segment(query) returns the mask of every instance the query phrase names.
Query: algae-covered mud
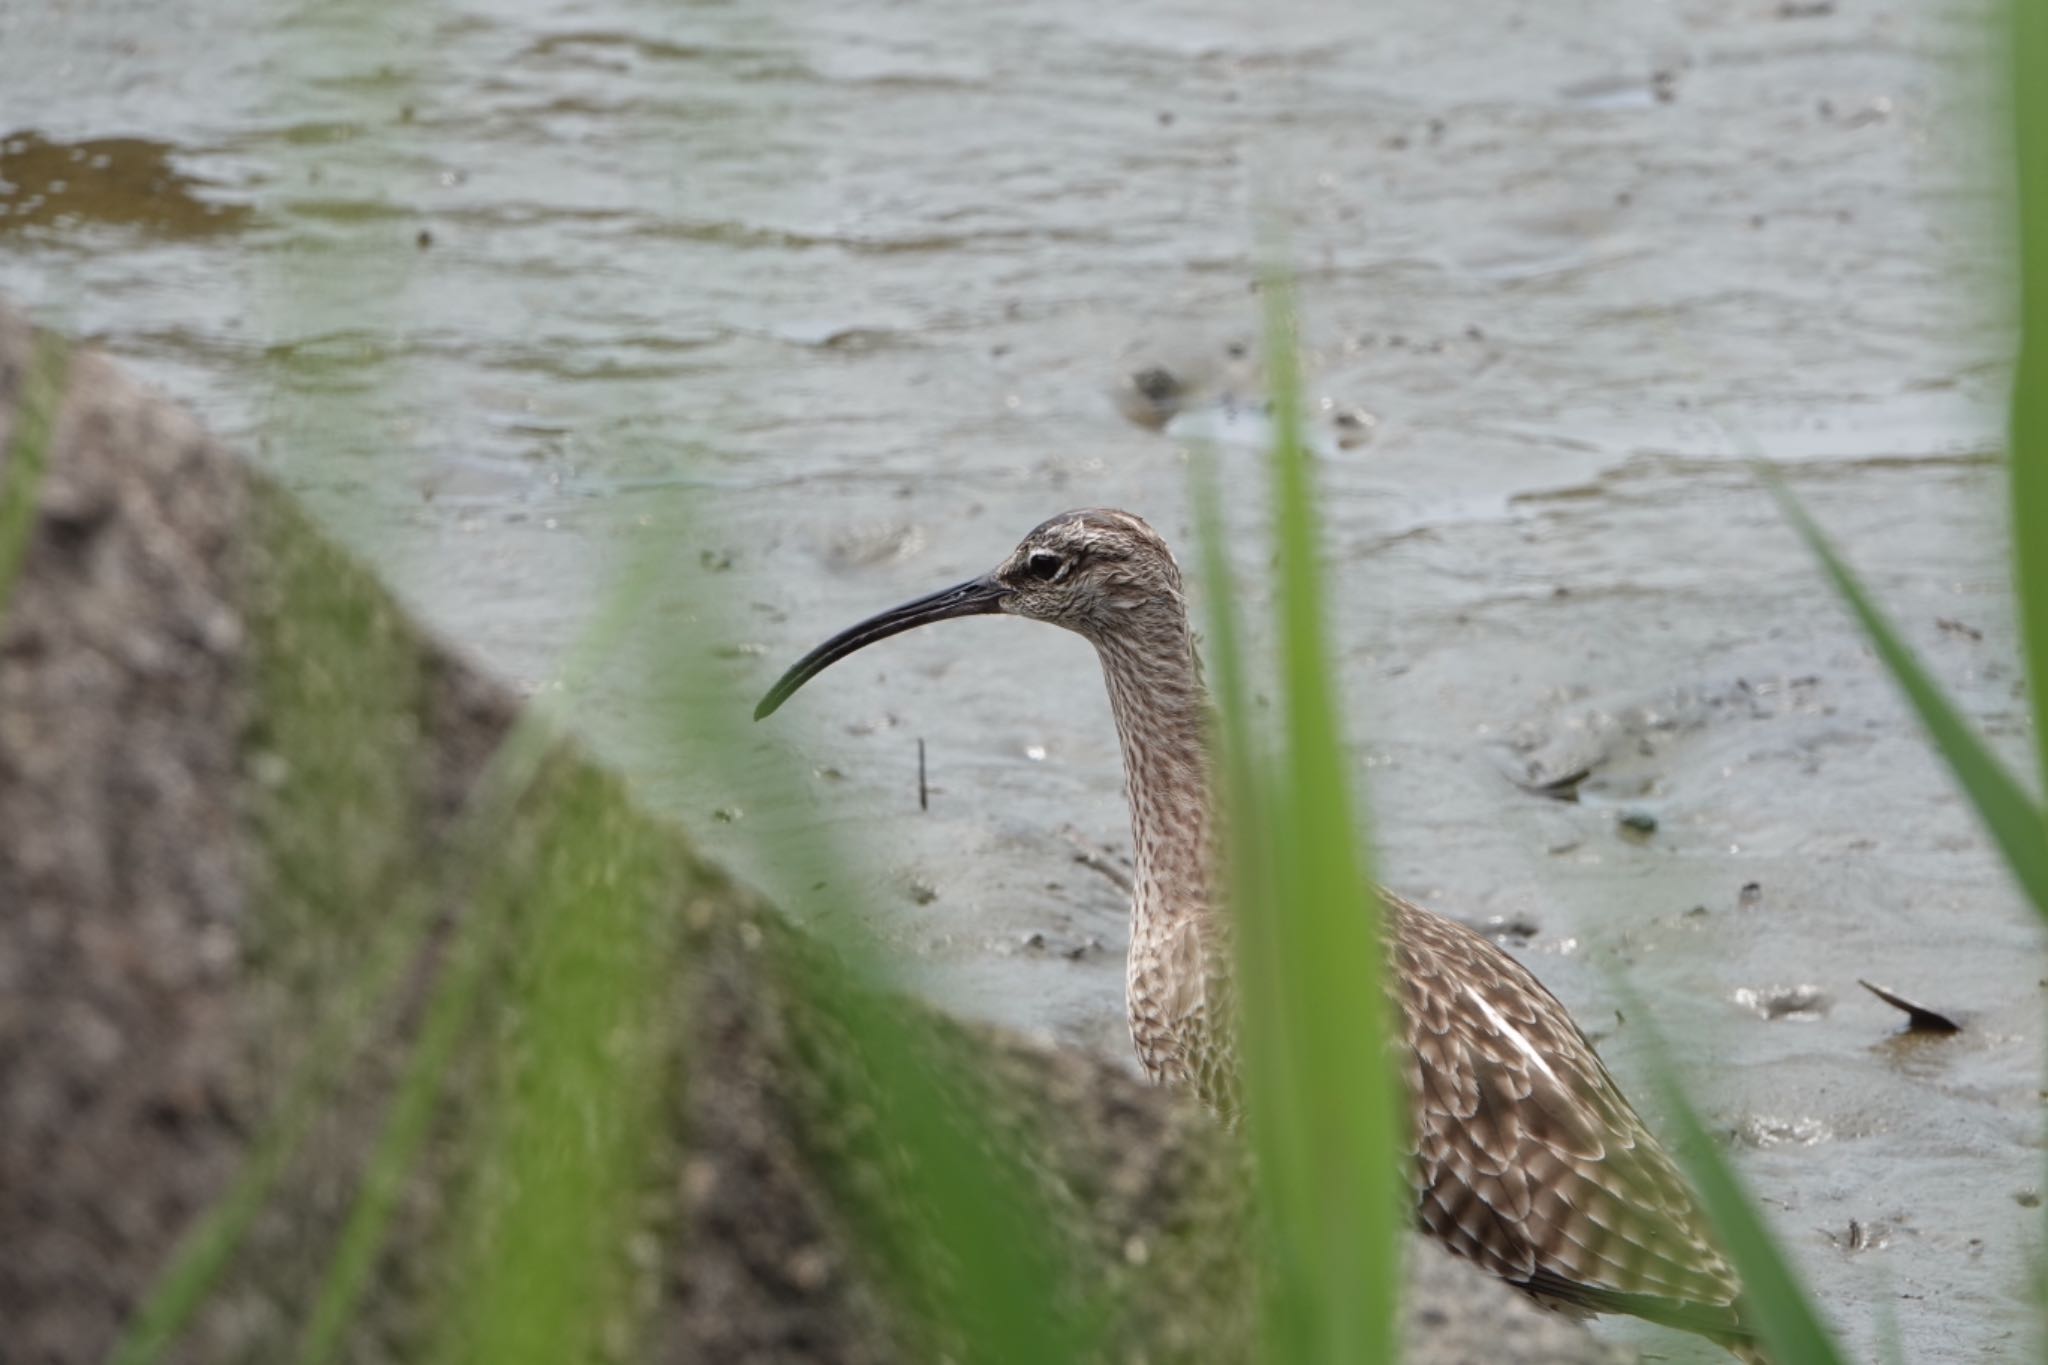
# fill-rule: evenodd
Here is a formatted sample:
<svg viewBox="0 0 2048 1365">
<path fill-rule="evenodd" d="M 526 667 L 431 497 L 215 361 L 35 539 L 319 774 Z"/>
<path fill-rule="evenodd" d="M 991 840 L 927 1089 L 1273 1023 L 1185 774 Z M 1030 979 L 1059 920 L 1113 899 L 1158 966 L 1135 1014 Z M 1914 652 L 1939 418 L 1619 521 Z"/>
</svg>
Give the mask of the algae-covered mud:
<svg viewBox="0 0 2048 1365">
<path fill-rule="evenodd" d="M 2028 1331 L 2022 1274 L 2038 1223 L 2038 941 L 1994 859 L 1865 648 L 1745 470 L 1751 450 L 1779 459 L 1950 688 L 2004 747 L 2024 743 L 1992 463 L 2004 369 L 1980 15 L 1906 3 L 1334 5 L 816 3 L 292 7 L 224 0 L 188 14 L 142 5 L 12 11 L 0 20 L 0 289 L 107 345 L 268 460 L 468 649 L 543 690 L 634 547 L 656 550 L 664 578 L 634 632 L 687 645 L 732 689 L 715 700 L 743 756 L 796 751 L 813 780 L 798 800 L 775 795 L 747 762 L 713 779 L 637 742 L 649 709 L 712 705 L 711 689 L 602 668 L 577 717 L 641 792 L 772 894 L 807 913 L 868 917 L 908 978 L 940 1001 L 1122 1056 L 1123 816 L 1108 707 L 1084 644 L 1017 620 L 961 622 L 864 651 L 757 729 L 744 708 L 787 661 L 869 611 L 984 569 L 1048 513 L 1093 502 L 1132 507 L 1186 546 L 1185 448 L 1217 440 L 1253 561 L 1261 411 L 1253 244 L 1272 217 L 1297 268 L 1350 710 L 1386 879 L 1407 895 L 1498 928 L 1593 1031 L 1626 1083 L 1643 1054 L 1607 983 L 1619 966 L 1654 1003 L 1708 1111 L 1860 1355 L 1890 1299 L 1912 1359 L 2015 1356 Z M 818 883 L 777 858 L 777 835 L 823 826 L 868 855 L 864 876 Z M 1908 1035 L 1862 977 L 1958 1018 L 1957 1036 Z"/>
</svg>

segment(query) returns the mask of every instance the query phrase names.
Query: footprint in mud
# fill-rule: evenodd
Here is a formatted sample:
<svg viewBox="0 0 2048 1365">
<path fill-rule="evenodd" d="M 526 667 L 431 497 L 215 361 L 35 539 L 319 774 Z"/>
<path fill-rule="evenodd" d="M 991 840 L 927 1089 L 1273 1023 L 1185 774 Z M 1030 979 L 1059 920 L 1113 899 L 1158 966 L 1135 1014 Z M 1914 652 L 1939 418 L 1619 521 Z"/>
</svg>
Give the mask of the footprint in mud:
<svg viewBox="0 0 2048 1365">
<path fill-rule="evenodd" d="M 1119 413 L 1136 426 L 1180 438 L 1264 449 L 1274 438 L 1263 373 L 1248 342 L 1233 341 L 1210 347 L 1129 347 L 1125 365 L 1110 389 Z M 1380 424 L 1379 416 L 1364 406 L 1321 392 L 1309 394 L 1310 420 L 1305 437 L 1317 454 L 1327 457 L 1371 442 Z"/>
<path fill-rule="evenodd" d="M 909 560 L 924 548 L 927 538 L 923 528 L 912 523 L 887 523 L 846 528 L 835 535 L 820 549 L 819 556 L 829 569 L 839 572 L 866 569 Z"/>
<path fill-rule="evenodd" d="M 1733 1136 L 1736 1141 L 1751 1148 L 1762 1149 L 1785 1147 L 1812 1147 L 1832 1140 L 1835 1135 L 1832 1127 L 1823 1120 L 1812 1116 L 1787 1116 L 1752 1114 L 1743 1118 L 1736 1126 Z"/>
<path fill-rule="evenodd" d="M 1814 1021 L 1825 1017 L 1833 1007 L 1833 998 L 1817 986 L 1809 984 L 1757 988 L 1738 988 L 1731 997 L 1736 1004 L 1768 1021 L 1790 1020 L 1799 1021 Z"/>
<path fill-rule="evenodd" d="M 1684 738 L 1724 722 L 1765 720 L 1789 711 L 1810 708 L 1817 677 L 1751 683 L 1746 677 L 1722 683 L 1685 686 L 1648 696 L 1598 698 L 1583 689 L 1561 690 L 1533 712 L 1509 724 L 1487 752 L 1504 777 L 1530 794 L 1569 803 L 1595 798 L 1630 804 L 1657 791 L 1685 766 L 1676 752 Z M 1646 812 L 1628 810 L 1619 815 L 1625 833 L 1643 836 Z"/>
</svg>

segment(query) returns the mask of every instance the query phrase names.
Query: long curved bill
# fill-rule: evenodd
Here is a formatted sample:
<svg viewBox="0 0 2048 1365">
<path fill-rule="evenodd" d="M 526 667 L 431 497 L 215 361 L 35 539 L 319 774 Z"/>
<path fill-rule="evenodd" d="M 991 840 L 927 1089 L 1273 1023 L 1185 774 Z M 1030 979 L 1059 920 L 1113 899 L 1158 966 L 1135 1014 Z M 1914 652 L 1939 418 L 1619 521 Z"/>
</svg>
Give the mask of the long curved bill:
<svg viewBox="0 0 2048 1365">
<path fill-rule="evenodd" d="M 997 613 L 1009 590 L 987 575 L 897 606 L 874 616 L 832 637 L 803 657 L 780 678 L 755 707 L 754 718 L 758 721 L 773 713 L 802 686 L 833 663 L 879 640 L 928 623 L 964 616 Z"/>
</svg>

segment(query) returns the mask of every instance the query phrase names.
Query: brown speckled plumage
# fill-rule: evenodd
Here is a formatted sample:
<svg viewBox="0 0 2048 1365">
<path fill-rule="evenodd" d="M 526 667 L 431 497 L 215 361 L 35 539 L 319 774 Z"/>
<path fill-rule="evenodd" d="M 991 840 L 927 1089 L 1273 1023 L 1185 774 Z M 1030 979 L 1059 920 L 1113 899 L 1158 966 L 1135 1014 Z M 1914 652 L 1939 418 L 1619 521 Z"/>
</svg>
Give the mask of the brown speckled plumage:
<svg viewBox="0 0 2048 1365">
<path fill-rule="evenodd" d="M 1402 1057 L 1411 1105 L 1417 1221 L 1454 1251 L 1567 1312 L 1627 1312 L 1716 1338 L 1747 1359 L 1760 1359 L 1741 1320 L 1737 1277 L 1709 1238 L 1689 1187 L 1643 1125 L 1563 1006 L 1511 956 L 1463 926 L 1383 892 L 1393 994 L 1406 1045 Z M 1189 1085 L 1229 1120 L 1236 1110 L 1226 927 L 1210 896 L 1212 837 L 1205 739 L 1209 715 L 1178 569 L 1158 534 L 1129 512 L 1095 509 L 1064 514 L 1039 526 L 989 575 L 873 618 L 822 645 L 786 674 L 756 712 L 762 716 L 835 659 L 902 629 L 954 615 L 1001 612 L 1044 620 L 1078 631 L 1097 646 L 1120 738 L 1136 855 L 1126 1003 L 1136 1054 L 1156 1082 Z"/>
</svg>

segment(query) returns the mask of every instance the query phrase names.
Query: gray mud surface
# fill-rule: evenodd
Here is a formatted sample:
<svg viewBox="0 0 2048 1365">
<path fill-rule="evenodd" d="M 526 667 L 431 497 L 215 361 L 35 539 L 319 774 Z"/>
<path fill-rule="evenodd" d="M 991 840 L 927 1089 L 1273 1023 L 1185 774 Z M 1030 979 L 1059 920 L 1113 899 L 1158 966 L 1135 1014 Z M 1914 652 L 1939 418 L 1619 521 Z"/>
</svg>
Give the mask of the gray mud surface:
<svg viewBox="0 0 2048 1365">
<path fill-rule="evenodd" d="M 1256 206 L 1275 205 L 1298 268 L 1347 682 L 1385 880 L 1439 910 L 1492 921 L 1596 1034 L 1626 1084 L 1641 1056 L 1606 982 L 1618 965 L 1655 1004 L 1706 1109 L 1855 1349 L 1868 1354 L 1888 1296 L 1914 1360 L 2013 1356 L 2028 1329 L 2023 1266 L 2039 1239 L 2039 935 L 1870 654 L 1740 462 L 1753 449 L 1779 460 L 1944 682 L 2007 753 L 2025 752 L 1992 462 L 2004 375 L 1980 15 L 1973 6 L 1873 0 L 1335 6 L 1183 0 L 1017 6 L 601 3 L 569 16 L 538 0 L 389 14 L 382 30 L 245 0 L 172 21 L 148 6 L 82 17 L 25 7 L 0 18 L 0 131 L 35 129 L 7 166 L 43 167 L 37 204 L 0 218 L 0 287 L 114 350 L 252 449 L 459 643 L 533 691 L 549 689 L 636 536 L 664 538 L 680 562 L 643 631 L 698 641 L 732 690 L 603 686 L 576 721 L 643 800 L 682 819 L 720 860 L 804 915 L 862 914 L 931 999 L 1128 1062 L 1121 1013 L 1123 807 L 1107 705 L 1084 646 L 1013 621 L 968 622 L 862 654 L 750 737 L 765 775 L 709 784 L 638 741 L 648 714 L 750 697 L 811 643 L 872 610 L 984 569 L 1045 515 L 1075 504 L 1130 506 L 1185 546 L 1185 448 L 1220 441 L 1249 566 L 1257 561 Z M 776 856 L 781 834 L 821 829 L 871 853 L 863 882 L 818 894 Z M 1907 1038 L 1861 977 L 1962 1017 L 1954 1039 Z M 792 800 L 764 772 L 793 753 L 815 779 Z M 1585 771 L 1570 802 L 1528 790 Z M 917 741 L 927 747 L 930 810 L 917 804 Z"/>
</svg>

